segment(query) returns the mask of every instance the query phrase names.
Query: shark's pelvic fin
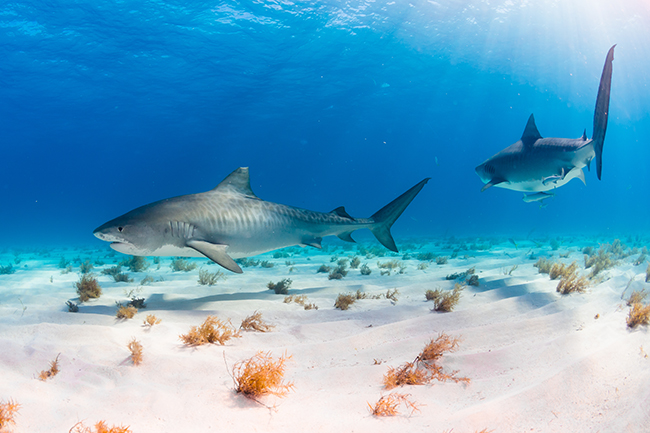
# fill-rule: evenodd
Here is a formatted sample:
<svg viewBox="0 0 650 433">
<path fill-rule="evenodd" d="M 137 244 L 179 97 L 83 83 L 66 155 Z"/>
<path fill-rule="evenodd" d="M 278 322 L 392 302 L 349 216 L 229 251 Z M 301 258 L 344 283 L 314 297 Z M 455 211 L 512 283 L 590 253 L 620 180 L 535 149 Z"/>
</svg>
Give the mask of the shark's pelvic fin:
<svg viewBox="0 0 650 433">
<path fill-rule="evenodd" d="M 229 175 L 213 189 L 213 191 L 228 190 L 253 198 L 258 198 L 253 192 L 250 185 L 250 176 L 248 167 L 240 167 L 234 171 Z"/>
<path fill-rule="evenodd" d="M 370 229 L 380 243 L 391 251 L 398 252 L 398 249 L 390 232 L 390 228 L 424 186 L 428 182 L 430 178 L 426 178 L 414 186 L 384 207 L 370 217 L 376 224 Z"/>
<path fill-rule="evenodd" d="M 582 140 L 585 141 L 587 140 L 586 132 L 586 128 L 583 133 Z"/>
<path fill-rule="evenodd" d="M 529 118 L 521 138 L 522 143 L 526 146 L 529 146 L 535 143 L 535 141 L 542 138 L 542 137 L 537 128 L 535 122 L 533 113 Z"/>
<path fill-rule="evenodd" d="M 196 240 L 190 240 L 186 242 L 187 246 L 192 248 L 210 259 L 221 266 L 235 273 L 241 273 L 243 272 L 239 265 L 226 253 L 227 245 L 214 244 L 209 242 Z"/>
<path fill-rule="evenodd" d="M 574 170 L 577 170 L 577 175 L 576 173 L 575 177 L 581 180 L 586 187 L 586 181 L 585 177 L 584 172 L 581 168 L 574 168 Z"/>
<path fill-rule="evenodd" d="M 609 106 L 612 72 L 613 67 L 612 63 L 614 59 L 614 49 L 616 45 L 613 45 L 610 49 L 607 55 L 601 77 L 596 103 L 594 116 L 593 137 L 597 175 L 599 180 L 601 179 L 602 165 L 602 153 L 607 126 Z"/>
</svg>

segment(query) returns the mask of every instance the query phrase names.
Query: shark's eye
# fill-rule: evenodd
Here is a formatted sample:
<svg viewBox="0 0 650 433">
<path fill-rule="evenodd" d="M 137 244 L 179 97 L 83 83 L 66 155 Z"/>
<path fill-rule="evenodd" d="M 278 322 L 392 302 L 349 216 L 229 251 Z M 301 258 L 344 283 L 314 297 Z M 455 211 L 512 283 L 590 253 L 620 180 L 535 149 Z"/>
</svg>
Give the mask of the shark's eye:
<svg viewBox="0 0 650 433">
<path fill-rule="evenodd" d="M 121 226 L 116 229 L 120 232 L 124 231 L 123 230 L 123 226 L 122 228 Z"/>
</svg>

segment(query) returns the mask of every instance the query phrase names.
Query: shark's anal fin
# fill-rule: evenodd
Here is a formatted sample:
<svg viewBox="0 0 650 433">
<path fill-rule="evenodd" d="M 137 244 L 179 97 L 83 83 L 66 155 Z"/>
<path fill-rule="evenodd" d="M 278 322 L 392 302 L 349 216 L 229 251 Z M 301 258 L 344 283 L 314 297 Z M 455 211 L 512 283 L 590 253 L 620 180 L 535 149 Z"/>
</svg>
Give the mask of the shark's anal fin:
<svg viewBox="0 0 650 433">
<path fill-rule="evenodd" d="M 353 232 L 344 232 L 346 233 L 341 233 L 336 236 L 340 238 L 340 239 L 347 242 L 356 243 L 356 241 L 351 237 L 351 233 Z"/>
<path fill-rule="evenodd" d="M 530 146 L 536 142 L 537 140 L 542 138 L 542 137 L 537 128 L 535 122 L 533 113 L 529 118 L 524 131 L 521 138 L 522 143 L 526 146 Z"/>
<path fill-rule="evenodd" d="M 491 187 L 499 184 L 505 182 L 505 180 L 501 179 L 492 179 L 491 181 L 486 184 L 481 188 L 481 192 L 482 192 Z"/>
<path fill-rule="evenodd" d="M 223 245 L 197 240 L 188 240 L 186 243 L 187 246 L 196 250 L 224 268 L 236 273 L 244 273 L 240 267 L 226 252 L 227 245 Z"/>
<path fill-rule="evenodd" d="M 322 249 L 322 245 L 321 244 L 322 238 L 318 237 L 306 237 L 302 239 L 301 244 L 302 245 L 311 246 L 318 249 Z"/>
</svg>

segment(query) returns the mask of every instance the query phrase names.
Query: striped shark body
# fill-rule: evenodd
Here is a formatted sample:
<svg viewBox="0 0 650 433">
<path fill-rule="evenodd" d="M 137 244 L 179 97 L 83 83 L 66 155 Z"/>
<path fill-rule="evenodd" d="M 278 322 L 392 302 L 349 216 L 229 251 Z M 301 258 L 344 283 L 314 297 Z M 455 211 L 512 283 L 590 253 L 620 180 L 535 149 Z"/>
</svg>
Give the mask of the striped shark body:
<svg viewBox="0 0 650 433">
<path fill-rule="evenodd" d="M 588 140 L 585 132 L 580 139 L 543 138 L 536 127 L 534 116 L 531 114 L 520 140 L 499 152 L 475 168 L 484 185 L 481 192 L 493 186 L 524 192 L 539 192 L 548 191 L 564 185 L 572 179 L 577 178 L 585 182 L 583 167 L 590 168 L 591 161 L 595 159 L 597 175 L 600 181 L 602 169 L 602 153 L 607 125 L 614 54 L 614 45 L 608 52 L 601 77 L 594 115 L 593 138 Z"/>
<path fill-rule="evenodd" d="M 94 236 L 111 243 L 111 248 L 121 253 L 142 256 L 206 257 L 227 269 L 239 273 L 243 271 L 233 259 L 247 257 L 289 246 L 298 245 L 321 248 L 322 237 L 333 235 L 350 242 L 354 242 L 350 233 L 367 227 L 387 249 L 398 251 L 389 229 L 429 180 L 425 179 L 368 218 L 352 218 L 342 206 L 328 213 L 316 212 L 262 200 L 255 195 L 251 188 L 248 168 L 238 168 L 212 190 L 202 193 L 173 197 L 142 206 L 104 224 L 94 231 Z"/>
</svg>

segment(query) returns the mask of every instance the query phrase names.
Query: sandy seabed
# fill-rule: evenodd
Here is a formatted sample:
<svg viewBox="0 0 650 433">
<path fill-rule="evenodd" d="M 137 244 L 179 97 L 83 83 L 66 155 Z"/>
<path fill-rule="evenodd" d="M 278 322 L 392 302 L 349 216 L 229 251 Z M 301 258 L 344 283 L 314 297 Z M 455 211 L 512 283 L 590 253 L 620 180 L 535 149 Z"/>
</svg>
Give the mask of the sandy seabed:
<svg viewBox="0 0 650 433">
<path fill-rule="evenodd" d="M 107 249 L 50 249 L 17 251 L 7 248 L 0 255 L 0 265 L 14 264 L 15 273 L 0 276 L 0 401 L 16 400 L 22 406 L 6 432 L 68 432 L 77 422 L 130 426 L 131 432 L 393 432 L 402 430 L 436 432 L 645 432 L 650 426 L 650 339 L 646 326 L 628 329 L 626 297 L 633 291 L 647 289 L 645 264 L 634 266 L 640 252 L 621 260 L 614 268 L 600 272 L 584 294 L 559 295 L 556 290 L 557 283 L 533 266 L 538 256 L 568 263 L 576 260 L 585 276 L 582 247 L 614 240 L 577 238 L 563 239 L 554 251 L 548 242 L 495 240 L 402 240 L 400 254 L 390 254 L 375 243 L 355 245 L 329 244 L 323 251 L 297 248 L 256 257 L 274 264 L 273 268 L 248 267 L 211 287 L 197 284 L 199 268 L 213 272 L 222 269 L 206 260 L 192 259 L 199 267 L 189 272 L 172 272 L 169 257 L 141 272 L 128 272 L 134 283 L 118 283 L 100 272 L 126 258 Z M 462 339 L 457 351 L 445 354 L 440 361 L 445 370 L 471 379 L 469 384 L 442 382 L 384 390 L 382 379 L 388 369 L 413 360 L 428 342 L 442 333 Z M 261 404 L 236 393 L 230 372 L 234 364 L 260 351 L 291 355 L 284 377 L 295 386 L 284 398 L 262 397 Z M 223 345 L 185 346 L 178 337 L 213 314 L 236 325 L 257 310 L 273 328 L 271 332 L 246 332 Z M 464 287 L 460 301 L 452 313 L 435 312 L 424 297 L 428 289 L 451 290 L 456 282 L 445 276 L 474 267 L 480 285 Z M 79 260 L 95 262 L 94 271 L 104 295 L 79 305 L 79 312 L 68 312 L 66 301 L 79 302 L 74 283 L 79 280 Z M 407 393 L 420 410 L 411 414 L 406 407 L 395 417 L 375 417 L 368 406 L 391 392 Z M 316 269 L 356 255 L 373 271 L 367 276 L 352 268 L 342 280 L 330 280 Z M 358 300 L 345 312 L 333 307 L 339 293 L 359 292 L 380 295 L 397 288 L 397 303 L 387 298 Z M 291 278 L 290 295 L 305 295 L 319 310 L 307 310 L 266 288 L 268 282 Z M 132 290 L 147 303 L 132 319 L 118 320 L 116 302 L 126 303 Z M 143 345 L 143 363 L 134 367 L 127 345 L 134 337 Z M 383 276 L 377 264 L 399 259 L 406 268 Z M 44 382 L 37 377 L 59 355 L 59 374 Z M 449 257 L 447 264 L 419 260 L 417 255 L 426 252 Z M 149 328 L 142 325 L 147 314 L 154 314 L 162 323 Z M 72 262 L 73 271 L 64 275 L 58 265 L 62 257 Z M 153 276 L 154 283 L 140 285 L 145 276 Z"/>
</svg>

